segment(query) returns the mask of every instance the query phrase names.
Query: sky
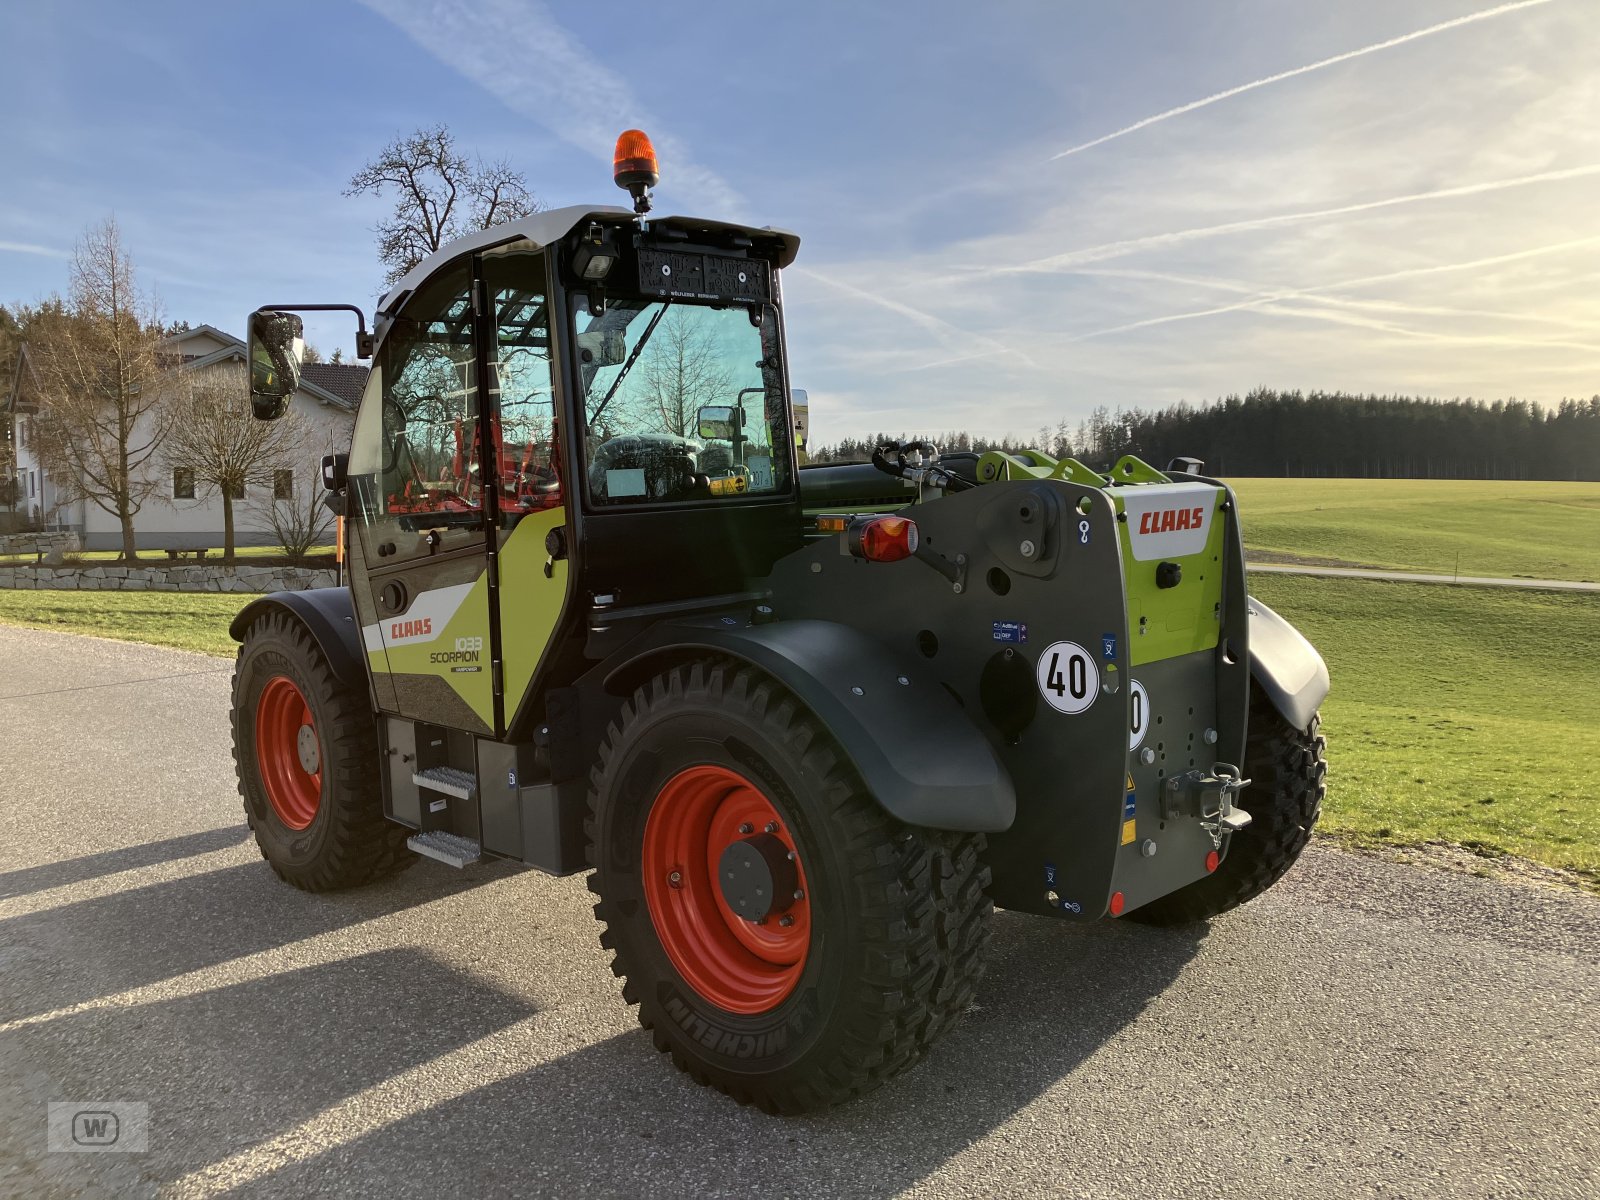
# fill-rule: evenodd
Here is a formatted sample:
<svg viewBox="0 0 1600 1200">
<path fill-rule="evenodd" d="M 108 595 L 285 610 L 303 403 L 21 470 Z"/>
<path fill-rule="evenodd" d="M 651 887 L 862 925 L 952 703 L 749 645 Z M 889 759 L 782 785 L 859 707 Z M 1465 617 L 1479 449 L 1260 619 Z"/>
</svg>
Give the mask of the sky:
<svg viewBox="0 0 1600 1200">
<path fill-rule="evenodd" d="M 1600 393 L 1600 4 L 1593 0 L 1346 0 L 1327 6 L 1279 0 L 1111 0 L 608 4 L 523 0 L 311 0 L 198 4 L 61 1 L 0 9 L 0 301 L 32 301 L 65 288 L 71 248 L 87 227 L 114 213 L 139 270 L 170 318 L 242 333 L 247 312 L 263 303 L 371 302 L 382 282 L 371 233 L 385 202 L 342 195 L 350 175 L 396 134 L 444 121 L 465 149 L 518 166 L 546 205 L 625 203 L 608 178 L 614 136 L 631 125 L 651 133 L 661 157 L 657 209 L 795 229 L 801 256 L 784 277 L 792 383 L 809 391 L 814 441 L 875 432 L 1021 434 L 1108 408 L 1198 403 L 1258 386 L 1553 402 Z M 318 347 L 353 349 L 353 328 L 333 317 L 307 322 Z"/>
</svg>

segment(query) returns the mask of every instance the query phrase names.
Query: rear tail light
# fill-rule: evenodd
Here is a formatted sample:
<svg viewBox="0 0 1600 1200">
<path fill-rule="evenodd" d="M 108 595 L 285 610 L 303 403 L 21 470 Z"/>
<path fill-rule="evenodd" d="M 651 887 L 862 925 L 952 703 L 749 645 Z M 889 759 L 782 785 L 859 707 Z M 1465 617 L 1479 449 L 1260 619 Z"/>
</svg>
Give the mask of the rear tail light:
<svg viewBox="0 0 1600 1200">
<path fill-rule="evenodd" d="M 902 560 L 915 554 L 919 541 L 917 526 L 914 521 L 902 517 L 882 516 L 857 520 L 847 531 L 849 551 L 853 556 L 876 562 L 889 562 Z"/>
</svg>

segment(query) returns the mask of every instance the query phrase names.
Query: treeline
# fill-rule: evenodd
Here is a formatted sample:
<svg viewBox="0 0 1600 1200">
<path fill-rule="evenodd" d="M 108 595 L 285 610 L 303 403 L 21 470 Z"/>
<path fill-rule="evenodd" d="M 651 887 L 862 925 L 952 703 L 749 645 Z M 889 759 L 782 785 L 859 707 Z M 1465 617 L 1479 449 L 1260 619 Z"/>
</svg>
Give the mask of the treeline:
<svg viewBox="0 0 1600 1200">
<path fill-rule="evenodd" d="M 1600 394 L 1585 400 L 1565 400 L 1553 408 L 1513 399 L 1493 402 L 1259 389 L 1200 407 L 1182 403 L 1158 410 L 1100 408 L 1073 428 L 1064 423 L 1041 429 L 1033 438 L 991 440 L 962 431 L 930 438 L 943 450 L 1037 449 L 1057 458 L 1071 455 L 1101 470 L 1129 452 L 1159 467 L 1178 456 L 1201 458 L 1208 473 L 1237 476 L 1335 476 L 1339 477 L 1600 480 Z M 811 461 L 861 461 L 869 457 L 875 440 L 847 440 L 811 449 Z"/>
</svg>

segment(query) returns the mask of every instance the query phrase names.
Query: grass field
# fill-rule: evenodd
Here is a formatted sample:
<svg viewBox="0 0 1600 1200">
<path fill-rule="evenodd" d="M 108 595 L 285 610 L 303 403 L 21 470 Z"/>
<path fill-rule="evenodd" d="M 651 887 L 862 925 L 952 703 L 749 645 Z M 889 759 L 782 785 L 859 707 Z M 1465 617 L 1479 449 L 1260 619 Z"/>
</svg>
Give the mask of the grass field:
<svg viewBox="0 0 1600 1200">
<path fill-rule="evenodd" d="M 1330 563 L 1463 575 L 1504 576 L 1600 581 L 1600 483 L 1321 479 L 1230 479 L 1237 493 L 1247 549 Z"/>
<path fill-rule="evenodd" d="M 230 620 L 254 596 L 212 593 L 17 590 L 0 590 L 0 622 L 72 633 L 96 635 L 230 657 L 237 647 L 226 631 Z"/>
<path fill-rule="evenodd" d="M 1600 811 L 1591 767 L 1600 757 L 1600 597 L 1257 574 L 1250 590 L 1310 636 L 1328 662 L 1334 688 L 1323 709 L 1331 764 L 1323 829 L 1365 843 L 1457 842 L 1488 856 L 1511 853 L 1581 873 L 1591 886 L 1600 884 Z"/>
<path fill-rule="evenodd" d="M 1409 845 L 1438 840 L 1463 844 L 1488 857 L 1508 853 L 1581 873 L 1591 886 L 1600 887 L 1600 812 L 1591 765 L 1600 760 L 1600 599 L 1593 596 L 1257 574 L 1251 590 L 1307 632 L 1329 663 L 1334 689 L 1323 710 L 1330 743 L 1330 788 L 1322 829 L 1361 844 Z M 179 593 L 0 591 L 0 622 L 122 638 L 229 657 L 235 652 L 226 624 L 249 597 Z"/>
</svg>

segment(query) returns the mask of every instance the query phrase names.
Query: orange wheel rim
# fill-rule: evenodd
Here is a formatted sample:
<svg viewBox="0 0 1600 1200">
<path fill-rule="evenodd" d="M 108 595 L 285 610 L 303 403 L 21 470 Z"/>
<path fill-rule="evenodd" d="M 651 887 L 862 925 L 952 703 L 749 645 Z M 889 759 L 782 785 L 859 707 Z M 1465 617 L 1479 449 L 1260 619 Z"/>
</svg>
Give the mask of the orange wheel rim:
<svg viewBox="0 0 1600 1200">
<path fill-rule="evenodd" d="M 804 969 L 810 947 L 812 923 L 810 890 L 792 831 L 766 796 L 744 776 L 726 767 L 705 765 L 682 770 L 661 788 L 647 818 L 641 857 L 646 899 L 656 933 L 671 962 L 688 985 L 703 998 L 730 1013 L 757 1014 L 773 1010 L 792 993 Z M 729 846 L 763 835 L 777 838 L 792 856 L 799 897 L 784 900 L 785 907 L 759 922 L 743 918 L 730 905 L 716 874 Z"/>
<path fill-rule="evenodd" d="M 258 700 L 255 725 L 256 756 L 259 773 L 271 805 L 279 820 L 292 831 L 304 830 L 312 823 L 320 806 L 322 774 L 321 750 L 310 708 L 298 686 L 286 676 L 278 675 L 268 680 Z"/>
</svg>

